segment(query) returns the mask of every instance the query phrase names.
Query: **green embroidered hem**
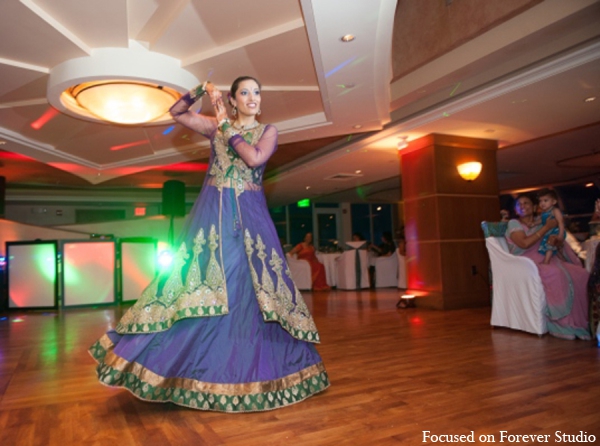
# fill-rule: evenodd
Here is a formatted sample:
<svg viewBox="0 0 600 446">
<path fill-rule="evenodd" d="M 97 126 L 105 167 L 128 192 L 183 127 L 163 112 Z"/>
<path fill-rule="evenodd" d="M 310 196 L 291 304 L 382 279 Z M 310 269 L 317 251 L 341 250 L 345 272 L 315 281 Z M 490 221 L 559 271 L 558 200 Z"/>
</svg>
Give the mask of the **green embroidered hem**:
<svg viewBox="0 0 600 446">
<path fill-rule="evenodd" d="M 326 389 L 330 385 L 327 374 L 321 362 L 291 375 L 275 381 L 240 384 L 224 384 L 206 383 L 184 378 L 163 378 L 135 363 L 130 363 L 112 353 L 112 342 L 105 336 L 95 343 L 88 351 L 98 363 L 97 374 L 101 383 L 110 387 L 123 387 L 139 399 L 151 402 L 171 403 L 195 409 L 233 413 L 256 412 L 276 409 L 297 403 Z M 115 366 L 103 362 L 107 357 Z"/>
<path fill-rule="evenodd" d="M 319 335 L 317 331 L 306 331 L 293 327 L 287 320 L 283 318 L 275 311 L 262 311 L 263 317 L 265 321 L 270 321 L 277 322 L 289 333 L 295 338 L 301 340 L 313 343 L 320 343 L 320 339 Z"/>
<path fill-rule="evenodd" d="M 189 307 L 179 310 L 168 319 L 163 321 L 159 321 L 150 323 L 134 323 L 124 324 L 120 322 L 114 330 L 121 334 L 150 333 L 160 332 L 168 330 L 174 323 L 182 319 L 189 318 L 219 316 L 228 314 L 228 309 L 223 306 L 199 306 L 197 307 Z"/>
</svg>

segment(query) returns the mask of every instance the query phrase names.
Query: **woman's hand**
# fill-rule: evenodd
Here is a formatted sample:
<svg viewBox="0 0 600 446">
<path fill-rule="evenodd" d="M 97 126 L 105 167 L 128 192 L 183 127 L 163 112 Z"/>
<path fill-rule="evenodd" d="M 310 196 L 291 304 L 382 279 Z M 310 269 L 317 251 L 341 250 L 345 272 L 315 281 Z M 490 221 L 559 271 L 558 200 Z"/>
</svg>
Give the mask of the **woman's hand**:
<svg viewBox="0 0 600 446">
<path fill-rule="evenodd" d="M 548 242 L 547 243 L 552 246 L 554 246 L 558 248 L 561 248 L 564 242 L 564 240 L 560 237 L 556 235 L 552 235 L 548 238 Z"/>
<path fill-rule="evenodd" d="M 210 82 L 207 82 L 205 86 L 205 90 L 208 95 L 209 95 L 212 105 L 215 106 L 217 102 L 217 101 L 222 99 L 222 94 L 220 90 Z"/>
<path fill-rule="evenodd" d="M 216 118 L 218 123 L 222 123 L 224 120 L 228 120 L 228 117 L 226 108 L 223 102 L 222 98 L 219 98 L 214 105 Z"/>
</svg>

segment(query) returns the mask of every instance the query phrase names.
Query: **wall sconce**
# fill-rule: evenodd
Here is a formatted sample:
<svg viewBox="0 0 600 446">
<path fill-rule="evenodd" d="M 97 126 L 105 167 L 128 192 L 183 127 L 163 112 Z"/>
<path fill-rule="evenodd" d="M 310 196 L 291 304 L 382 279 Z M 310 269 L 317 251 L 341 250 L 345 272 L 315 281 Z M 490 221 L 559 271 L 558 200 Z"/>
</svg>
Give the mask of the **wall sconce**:
<svg viewBox="0 0 600 446">
<path fill-rule="evenodd" d="M 468 181 L 472 181 L 476 179 L 479 175 L 481 171 L 482 167 L 482 163 L 478 162 L 469 162 L 458 165 L 457 168 L 459 174 L 464 180 Z"/>
<path fill-rule="evenodd" d="M 407 143 L 408 136 L 400 136 L 399 139 L 399 143 L 398 141 L 397 146 L 398 150 L 401 150 L 408 147 L 408 141 Z"/>
</svg>

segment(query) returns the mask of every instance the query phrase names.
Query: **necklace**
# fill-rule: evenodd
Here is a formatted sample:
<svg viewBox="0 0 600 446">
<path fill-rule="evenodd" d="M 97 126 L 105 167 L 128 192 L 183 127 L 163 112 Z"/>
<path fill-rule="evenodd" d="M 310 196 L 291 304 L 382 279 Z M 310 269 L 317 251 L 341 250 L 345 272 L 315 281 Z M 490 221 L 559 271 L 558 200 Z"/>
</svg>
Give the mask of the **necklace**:
<svg viewBox="0 0 600 446">
<path fill-rule="evenodd" d="M 244 126 L 242 125 L 238 126 L 236 125 L 237 121 L 235 121 L 232 123 L 232 127 L 237 130 L 242 131 L 248 131 L 258 127 L 259 123 L 256 121 L 252 122 L 254 123 L 248 126 Z"/>
</svg>

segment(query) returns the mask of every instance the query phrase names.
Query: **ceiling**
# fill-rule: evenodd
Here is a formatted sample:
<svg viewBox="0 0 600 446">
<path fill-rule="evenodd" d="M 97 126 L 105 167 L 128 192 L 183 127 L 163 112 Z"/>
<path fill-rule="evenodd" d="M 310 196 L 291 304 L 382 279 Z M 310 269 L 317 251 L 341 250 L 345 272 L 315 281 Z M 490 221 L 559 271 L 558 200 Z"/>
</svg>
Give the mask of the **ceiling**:
<svg viewBox="0 0 600 446">
<path fill-rule="evenodd" d="M 257 77 L 263 84 L 261 121 L 275 124 L 280 132 L 279 148 L 268 164 L 265 185 L 270 204 L 274 206 L 309 198 L 325 201 L 397 201 L 401 198 L 397 143 L 437 133 L 498 140 L 498 173 L 501 191 L 578 181 L 600 181 L 600 2 L 593 0 L 545 0 L 500 21 L 407 72 L 396 74 L 393 69 L 408 51 L 411 42 L 392 42 L 404 20 L 411 18 L 415 4 L 405 0 L 265 0 L 216 2 L 204 0 L 4 0 L 0 7 L 0 176 L 6 177 L 8 201 L 13 191 L 24 190 L 31 194 L 43 189 L 112 190 L 132 188 L 159 189 L 166 180 L 177 178 L 190 187 L 201 186 L 210 149 L 203 138 L 173 123 L 132 127 L 102 124 L 75 118 L 52 107 L 48 98 L 49 83 L 60 67 L 73 59 L 93 57 L 108 48 L 125 52 L 133 58 L 141 55 L 169 55 L 190 75 L 178 88 L 182 92 L 207 79 L 227 92 L 232 79 L 243 73 Z M 437 0 L 436 7 L 459 8 L 459 1 Z M 348 44 L 339 39 L 349 32 L 357 38 Z M 210 104 L 205 101 L 202 109 L 211 114 Z"/>
</svg>

